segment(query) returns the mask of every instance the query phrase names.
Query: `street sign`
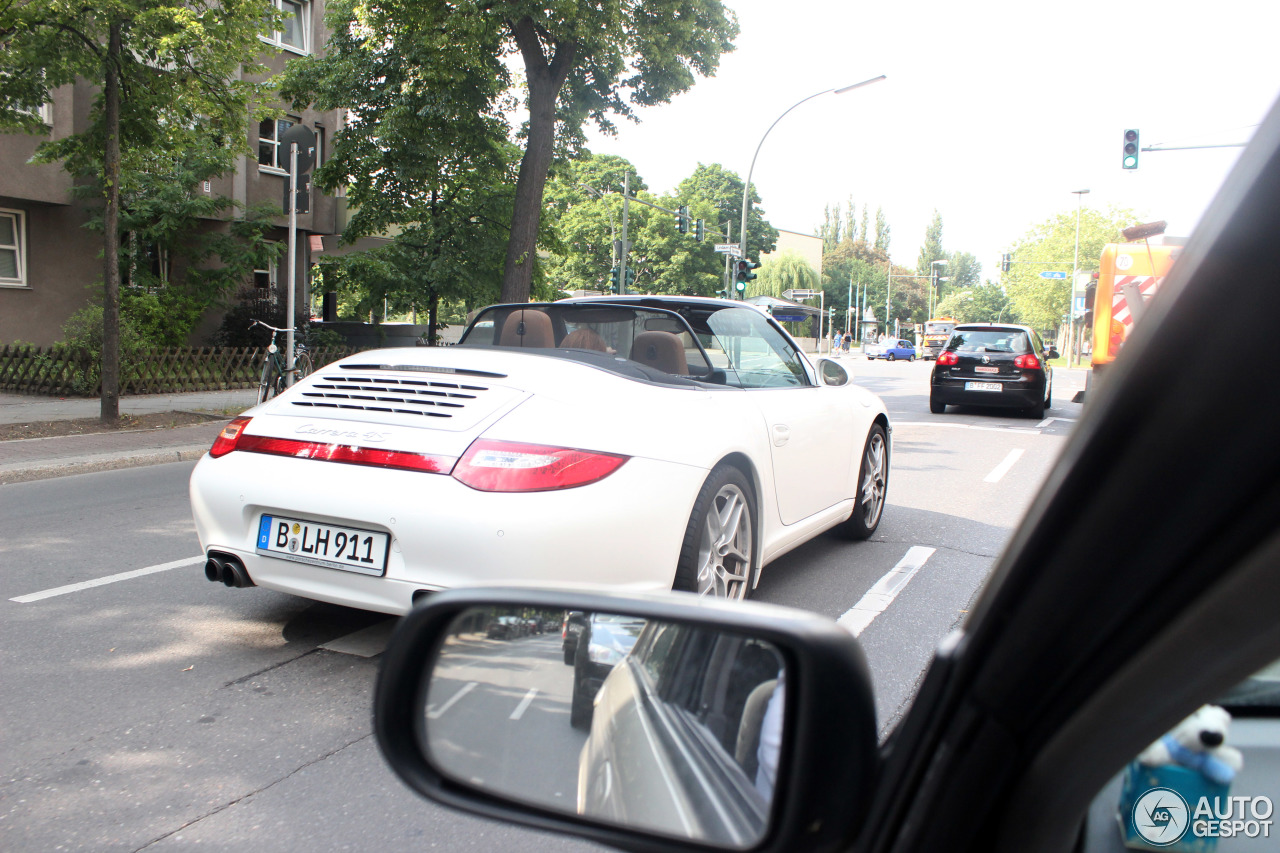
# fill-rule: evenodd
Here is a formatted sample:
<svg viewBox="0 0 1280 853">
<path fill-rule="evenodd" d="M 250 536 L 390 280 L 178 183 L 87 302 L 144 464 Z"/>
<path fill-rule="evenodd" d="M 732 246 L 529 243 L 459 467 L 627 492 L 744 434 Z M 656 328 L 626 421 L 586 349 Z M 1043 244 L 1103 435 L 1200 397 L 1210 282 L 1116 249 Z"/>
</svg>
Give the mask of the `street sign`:
<svg viewBox="0 0 1280 853">
<path fill-rule="evenodd" d="M 798 300 L 811 298 L 817 295 L 817 291 L 809 289 L 788 289 L 782 294 L 785 299 Z"/>
<path fill-rule="evenodd" d="M 1041 271 L 1038 276 L 1046 279 L 1063 280 L 1069 278 L 1069 273 L 1061 271 Z"/>
<path fill-rule="evenodd" d="M 714 251 L 717 253 L 726 253 L 734 255 L 740 254 L 740 244 L 714 244 Z"/>
<path fill-rule="evenodd" d="M 1084 315 L 1086 308 L 1086 300 L 1084 296 L 1075 296 L 1073 300 L 1073 317 L 1078 318 Z"/>
</svg>

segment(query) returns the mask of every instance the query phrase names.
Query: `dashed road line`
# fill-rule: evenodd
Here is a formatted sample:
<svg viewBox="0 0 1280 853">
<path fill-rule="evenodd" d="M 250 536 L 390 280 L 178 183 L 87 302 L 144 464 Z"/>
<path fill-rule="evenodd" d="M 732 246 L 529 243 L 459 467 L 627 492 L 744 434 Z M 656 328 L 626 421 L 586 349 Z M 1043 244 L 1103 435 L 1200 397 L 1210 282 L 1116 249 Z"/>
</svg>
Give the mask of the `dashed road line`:
<svg viewBox="0 0 1280 853">
<path fill-rule="evenodd" d="M 478 682 L 469 682 L 440 707 L 435 709 L 428 708 L 427 717 L 430 719 L 438 719 L 451 707 L 473 689 L 478 686 Z"/>
<path fill-rule="evenodd" d="M 982 431 L 991 431 L 1004 433 L 1013 432 L 1040 434 L 1040 430 L 1036 428 L 1006 427 L 993 427 L 970 424 L 937 422 L 927 421 L 922 422 L 912 421 L 893 421 L 893 428 L 908 426 L 921 426 Z"/>
<path fill-rule="evenodd" d="M 898 563 L 872 586 L 855 605 L 841 616 L 836 622 L 858 637 L 877 616 L 884 612 L 936 550 L 932 547 L 912 546 Z"/>
<path fill-rule="evenodd" d="M 514 720 L 520 720 L 525 711 L 539 692 L 537 688 L 531 688 L 513 712 L 510 714 L 509 719 Z"/>
<path fill-rule="evenodd" d="M 1013 466 L 1024 453 L 1024 449 L 1012 449 L 1000 464 L 984 477 L 984 482 L 993 483 L 998 482 Z"/>
<path fill-rule="evenodd" d="M 111 575 L 96 579 L 63 586 L 12 598 L 9 600 L 18 603 L 29 603 L 143 576 L 204 562 L 205 556 L 197 556 Z"/>
</svg>

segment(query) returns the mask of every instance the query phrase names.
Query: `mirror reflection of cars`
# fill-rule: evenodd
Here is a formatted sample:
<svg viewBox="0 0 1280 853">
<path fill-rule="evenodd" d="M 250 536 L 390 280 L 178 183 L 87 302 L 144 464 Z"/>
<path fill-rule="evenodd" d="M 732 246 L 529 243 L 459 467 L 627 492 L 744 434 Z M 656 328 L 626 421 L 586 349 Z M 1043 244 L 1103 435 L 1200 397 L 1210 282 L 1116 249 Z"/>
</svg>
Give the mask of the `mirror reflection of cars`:
<svg viewBox="0 0 1280 853">
<path fill-rule="evenodd" d="M 522 620 L 517 617 L 509 615 L 495 617 L 487 626 L 487 636 L 492 639 L 514 639 L 525 635 L 525 627 Z"/>
<path fill-rule="evenodd" d="M 676 296 L 628 296 L 491 306 L 479 312 L 457 345 L 362 353 L 315 370 L 283 394 L 233 420 L 197 465 L 190 484 L 196 529 L 207 558 L 206 577 L 235 587 L 258 586 L 349 606 L 402 615 L 422 596 L 452 587 L 505 583 L 604 584 L 639 591 L 679 590 L 736 599 L 749 596 L 767 563 L 829 530 L 850 539 L 870 538 L 884 511 L 892 437 L 885 404 L 829 358 L 812 363 L 781 325 L 757 307 L 736 301 Z M 503 535 L 495 538 L 479 519 L 504 517 Z M 555 443 L 569 420 L 574 424 L 571 446 Z M 610 553 L 608 572 L 599 571 L 603 552 Z"/>
<path fill-rule="evenodd" d="M 606 677 L 629 653 L 645 624 L 644 620 L 611 613 L 592 613 L 587 616 L 577 640 L 574 655 L 574 677 L 569 724 L 576 728 L 585 729 L 591 725 L 593 702 Z"/>
<path fill-rule="evenodd" d="M 579 611 L 570 611 L 565 614 L 562 626 L 562 644 L 563 660 L 566 665 L 572 665 L 575 661 L 578 640 L 587 622 L 587 615 Z"/>
<path fill-rule="evenodd" d="M 443 593 L 404 619 L 385 655 L 374 711 L 380 749 L 403 781 L 427 797 L 480 813 L 636 850 L 658 850 L 671 836 L 637 825 L 530 806 L 439 775 L 421 744 L 432 735 L 420 699 L 436 644 L 460 609 L 503 601 L 619 612 L 751 636 L 776 644 L 786 660 L 788 690 L 777 784 L 766 831 L 752 853 L 795 850 L 870 853 L 1100 853 L 1118 848 L 1117 802 L 1106 790 L 1132 760 L 1203 704 L 1234 695 L 1232 742 L 1243 754 L 1244 769 L 1232 784 L 1229 801 L 1271 816 L 1279 796 L 1280 694 L 1262 700 L 1254 691 L 1277 677 L 1253 677 L 1280 659 L 1280 486 L 1280 394 L 1264 393 L 1230 348 L 1205 348 L 1186 359 L 1188 341 L 1236 339 L 1241 318 L 1280 317 L 1280 109 L 1272 108 L 1102 383 L 1092 387 L 1087 408 L 963 621 L 937 648 L 909 706 L 878 748 L 875 701 L 858 641 L 828 621 L 750 602 L 680 602 L 678 596 L 597 596 L 508 589 Z M 1276 826 L 1267 837 L 1223 839 L 1222 850 L 1275 850 Z M 1212 827 L 1190 821 L 1180 831 L 1207 850 Z M 685 837 L 679 850 L 727 849 Z M 1223 310 L 1223 283 L 1231 283 L 1231 310 Z"/>
<path fill-rule="evenodd" d="M 931 376 L 930 409 L 933 414 L 943 414 L 947 405 L 959 405 L 1017 409 L 1039 420 L 1051 406 L 1052 390 L 1052 368 L 1048 362 L 1059 356 L 1058 352 L 1045 343 L 1035 330 L 1019 325 L 986 323 L 958 325 L 937 358 Z"/>
<path fill-rule="evenodd" d="M 777 714 L 781 715 L 778 682 L 784 664 L 776 648 L 750 637 L 660 621 L 649 621 L 630 654 L 607 675 L 596 699 L 590 735 L 580 757 L 578 801 L 579 814 L 735 847 L 749 846 L 765 832 L 772 788 L 771 767 L 760 767 L 759 754 L 767 710 L 776 696 Z M 663 732 L 661 737 L 646 736 L 650 732 Z"/>
</svg>

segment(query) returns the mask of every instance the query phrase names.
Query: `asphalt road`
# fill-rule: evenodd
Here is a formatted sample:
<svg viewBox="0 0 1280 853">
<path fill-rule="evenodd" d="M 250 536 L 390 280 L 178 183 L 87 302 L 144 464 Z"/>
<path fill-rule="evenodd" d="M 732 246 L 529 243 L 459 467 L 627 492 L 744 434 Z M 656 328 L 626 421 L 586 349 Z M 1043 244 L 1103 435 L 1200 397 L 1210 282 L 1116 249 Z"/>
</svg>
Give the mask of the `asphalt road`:
<svg viewBox="0 0 1280 853">
<path fill-rule="evenodd" d="M 7 850 L 159 851 L 185 849 L 280 851 L 399 849 L 503 851 L 550 845 L 560 851 L 598 848 L 451 812 L 415 798 L 391 775 L 378 754 L 370 730 L 371 690 L 381 649 L 395 620 L 258 589 L 234 590 L 204 580 L 186 494 L 189 462 L 0 486 L 0 655 L 5 687 L 0 693 L 0 848 Z M 872 666 L 882 729 L 887 731 L 902 714 L 936 643 L 959 624 L 1078 417 L 1070 375 L 1060 371 L 1051 418 L 1041 422 L 972 410 L 929 415 L 925 391 L 930 363 L 875 363 L 849 358 L 856 380 L 884 396 L 895 422 L 893 470 L 885 519 L 872 541 L 854 544 L 824 536 L 766 567 L 755 597 L 820 612 L 858 632 Z M 564 712 L 553 692 L 570 668 L 545 664 L 547 683 L 525 684 L 548 693 L 528 703 L 523 734 L 499 713 L 483 729 L 550 752 L 574 748 L 567 721 L 554 741 L 546 726 Z M 882 612 L 868 606 L 867 592 L 897 590 Z M 511 714 L 523 698 L 512 693 L 501 707 Z M 550 795 L 568 783 L 548 778 Z M 517 641 L 535 647 L 548 641 L 535 637 Z"/>
</svg>

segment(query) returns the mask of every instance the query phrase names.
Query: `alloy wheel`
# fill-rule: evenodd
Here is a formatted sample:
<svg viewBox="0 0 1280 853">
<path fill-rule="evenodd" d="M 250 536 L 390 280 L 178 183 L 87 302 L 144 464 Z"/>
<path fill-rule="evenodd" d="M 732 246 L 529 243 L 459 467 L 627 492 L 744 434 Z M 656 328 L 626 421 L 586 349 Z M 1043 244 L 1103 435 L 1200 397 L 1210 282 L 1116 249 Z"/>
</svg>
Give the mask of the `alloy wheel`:
<svg viewBox="0 0 1280 853">
<path fill-rule="evenodd" d="M 697 581 L 697 594 L 736 599 L 745 598 L 749 579 L 752 548 L 753 524 L 750 510 L 745 494 L 735 483 L 725 484 L 716 494 L 705 516 L 699 546 Z"/>
</svg>

